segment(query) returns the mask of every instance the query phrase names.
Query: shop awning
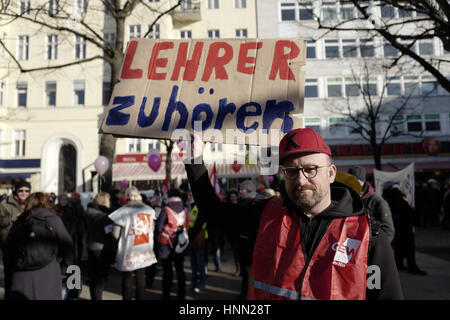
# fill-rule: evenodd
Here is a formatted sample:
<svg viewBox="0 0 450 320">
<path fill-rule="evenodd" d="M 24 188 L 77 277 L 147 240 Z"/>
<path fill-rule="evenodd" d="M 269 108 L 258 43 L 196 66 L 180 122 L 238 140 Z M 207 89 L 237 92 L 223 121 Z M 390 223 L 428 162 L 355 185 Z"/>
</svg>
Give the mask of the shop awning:
<svg viewBox="0 0 450 320">
<path fill-rule="evenodd" d="M 163 162 L 157 172 L 150 169 L 147 163 L 117 163 L 113 164 L 113 181 L 121 181 L 126 179 L 130 181 L 145 180 L 165 180 L 165 162 Z M 260 168 L 259 165 L 254 165 L 253 167 L 243 164 L 238 172 L 235 172 L 230 164 L 216 164 L 216 169 L 219 177 L 234 178 L 239 178 L 259 176 L 260 172 Z M 172 163 L 171 176 L 172 179 L 180 177 L 183 178 L 187 178 L 184 165 L 185 164 L 177 162 L 178 163 Z M 214 164 L 206 164 L 208 171 L 211 172 Z"/>
</svg>

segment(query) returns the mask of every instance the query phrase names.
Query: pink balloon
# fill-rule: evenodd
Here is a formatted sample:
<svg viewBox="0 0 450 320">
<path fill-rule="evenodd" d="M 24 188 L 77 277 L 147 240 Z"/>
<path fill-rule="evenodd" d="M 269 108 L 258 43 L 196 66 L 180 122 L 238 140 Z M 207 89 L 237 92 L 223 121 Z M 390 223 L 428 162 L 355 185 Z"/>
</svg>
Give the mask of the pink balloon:
<svg viewBox="0 0 450 320">
<path fill-rule="evenodd" d="M 273 176 L 269 176 L 268 180 L 269 178 L 269 183 L 273 183 L 274 181 L 274 177 Z"/>
<path fill-rule="evenodd" d="M 98 174 L 101 176 L 108 170 L 109 166 L 109 161 L 106 157 L 101 155 L 95 160 L 94 165 L 95 168 Z"/>
<path fill-rule="evenodd" d="M 127 181 L 129 180 L 126 179 L 122 180 L 122 187 L 126 188 L 127 187 L 129 182 Z"/>
<path fill-rule="evenodd" d="M 161 160 L 159 155 L 153 154 L 147 160 L 148 165 L 152 170 L 156 172 L 160 167 L 161 165 Z"/>
</svg>

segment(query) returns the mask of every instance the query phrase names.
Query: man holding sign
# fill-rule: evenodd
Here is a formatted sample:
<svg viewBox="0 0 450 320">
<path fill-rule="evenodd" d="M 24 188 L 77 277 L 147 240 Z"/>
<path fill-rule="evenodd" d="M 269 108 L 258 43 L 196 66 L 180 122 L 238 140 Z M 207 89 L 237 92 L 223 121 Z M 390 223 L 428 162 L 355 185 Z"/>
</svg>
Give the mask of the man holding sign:
<svg viewBox="0 0 450 320">
<path fill-rule="evenodd" d="M 243 205 L 220 202 L 211 186 L 206 168 L 203 164 L 187 164 L 186 169 L 195 200 L 200 212 L 198 219 L 206 219 L 209 225 L 219 224 L 234 232 L 246 231 L 255 242 L 247 299 L 353 299 L 403 299 L 402 292 L 391 248 L 384 233 L 372 227 L 367 215 L 363 210 L 363 203 L 357 193 L 344 187 L 331 187 L 336 175 L 337 169 L 332 162 L 331 151 L 320 135 L 310 129 L 293 129 L 283 137 L 279 145 L 279 153 L 281 168 L 284 175 L 284 189 L 281 196 L 253 202 Z M 198 139 L 194 144 L 194 163 L 200 163 L 204 145 Z"/>
</svg>

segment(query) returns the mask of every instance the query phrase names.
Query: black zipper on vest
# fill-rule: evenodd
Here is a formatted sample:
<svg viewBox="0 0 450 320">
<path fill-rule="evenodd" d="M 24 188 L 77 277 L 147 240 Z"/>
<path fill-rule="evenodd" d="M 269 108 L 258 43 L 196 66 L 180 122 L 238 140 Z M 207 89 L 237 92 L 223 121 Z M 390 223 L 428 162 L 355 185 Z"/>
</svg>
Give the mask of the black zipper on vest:
<svg viewBox="0 0 450 320">
<path fill-rule="evenodd" d="M 317 245 L 313 242 L 314 249 L 311 253 L 311 255 L 307 254 L 305 248 L 305 241 L 302 240 L 301 242 L 303 253 L 305 260 L 305 265 L 300 275 L 300 284 L 299 295 L 301 300 L 304 279 L 307 269 L 308 271 L 309 264 L 316 250 L 323 238 L 331 223 L 331 219 L 327 219 L 326 221 L 321 221 L 321 223 L 326 223 L 326 226 L 320 237 L 317 242 Z M 306 239 L 309 235 L 309 234 L 311 227 L 311 220 L 306 227 L 305 230 L 305 235 L 304 239 Z M 301 231 L 301 226 L 300 229 Z"/>
</svg>

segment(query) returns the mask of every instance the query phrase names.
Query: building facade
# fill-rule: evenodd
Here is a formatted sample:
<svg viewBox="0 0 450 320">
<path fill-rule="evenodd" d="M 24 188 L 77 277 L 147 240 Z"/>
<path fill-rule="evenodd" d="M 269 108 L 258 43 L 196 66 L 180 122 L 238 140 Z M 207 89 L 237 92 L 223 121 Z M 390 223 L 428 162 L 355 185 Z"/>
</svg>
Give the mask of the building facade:
<svg viewBox="0 0 450 320">
<path fill-rule="evenodd" d="M 304 68 L 306 74 L 305 85 L 304 116 L 305 125 L 321 133 L 332 149 L 339 170 L 345 171 L 352 165 L 364 165 L 370 172 L 374 167 L 374 160 L 370 153 L 369 143 L 352 129 L 349 108 L 354 114 L 367 112 L 367 100 L 371 98 L 373 107 L 380 101 L 383 111 L 378 116 L 376 126 L 379 142 L 386 131 L 394 136 L 386 142 L 383 151 L 383 170 L 395 171 L 415 162 L 416 172 L 431 175 L 448 174 L 450 169 L 450 93 L 437 84 L 435 78 L 410 60 L 403 58 L 401 66 L 386 70 L 382 67 L 394 58 L 399 57 L 399 52 L 385 41 L 382 37 L 359 31 L 333 31 L 318 28 L 317 15 L 324 25 L 335 25 L 354 18 L 359 14 L 353 6 L 339 1 L 325 1 L 257 0 L 257 13 L 258 38 L 304 38 L 307 42 L 307 62 Z M 450 61 L 450 53 L 444 49 L 440 40 L 436 38 L 418 41 L 411 47 L 421 56 Z M 401 12 L 397 9 L 389 6 L 373 7 L 373 15 L 379 19 L 386 19 L 400 22 L 403 17 L 418 14 Z M 450 63 L 441 63 L 440 72 L 450 78 Z M 387 126 L 391 119 L 395 120 L 393 127 L 387 130 Z M 368 5 L 370 1 L 361 1 L 361 5 Z M 403 28 L 418 28 L 412 24 Z M 363 89 L 369 94 L 363 94 L 359 88 Z M 401 112 L 395 113 L 401 108 Z"/>
</svg>

